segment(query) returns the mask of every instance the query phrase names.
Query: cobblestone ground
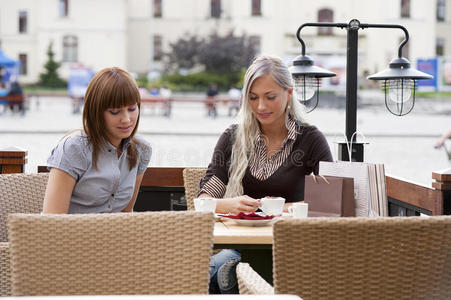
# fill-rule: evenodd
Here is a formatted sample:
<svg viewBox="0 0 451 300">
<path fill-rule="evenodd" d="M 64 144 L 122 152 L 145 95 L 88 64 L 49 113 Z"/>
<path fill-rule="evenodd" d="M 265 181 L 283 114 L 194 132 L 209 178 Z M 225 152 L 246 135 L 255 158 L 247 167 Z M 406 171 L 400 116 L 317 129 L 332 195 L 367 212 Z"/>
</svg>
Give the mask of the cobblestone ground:
<svg viewBox="0 0 451 300">
<path fill-rule="evenodd" d="M 357 119 L 357 130 L 364 134 L 368 144 L 365 149 L 365 161 L 385 163 L 386 173 L 426 185 L 431 184 L 431 172 L 441 170 L 450 167 L 445 151 L 434 149 L 434 143 L 441 133 L 451 127 L 451 102 L 443 99 L 419 100 L 413 112 L 403 117 L 397 117 L 390 114 L 383 105 L 383 95 L 377 96 L 371 94 L 360 101 Z M 176 103 L 173 106 L 171 118 L 164 117 L 159 107 L 142 107 L 139 133 L 149 140 L 153 146 L 152 166 L 207 166 L 219 135 L 231 124 L 235 122 L 234 117 L 229 117 L 227 106 L 218 106 L 219 115 L 215 120 L 206 116 L 206 110 L 202 103 Z M 38 165 L 45 165 L 47 157 L 54 146 L 67 131 L 81 127 L 81 114 L 72 114 L 72 104 L 69 98 L 30 98 L 25 116 L 8 111 L 0 115 L 0 148 L 11 146 L 19 147 L 28 151 L 28 161 L 25 172 L 36 172 Z M 336 141 L 342 141 L 345 128 L 345 111 L 342 105 L 330 105 L 331 101 L 325 101 L 314 111 L 307 116 L 310 123 L 315 125 L 326 135 L 335 159 L 337 155 Z"/>
</svg>

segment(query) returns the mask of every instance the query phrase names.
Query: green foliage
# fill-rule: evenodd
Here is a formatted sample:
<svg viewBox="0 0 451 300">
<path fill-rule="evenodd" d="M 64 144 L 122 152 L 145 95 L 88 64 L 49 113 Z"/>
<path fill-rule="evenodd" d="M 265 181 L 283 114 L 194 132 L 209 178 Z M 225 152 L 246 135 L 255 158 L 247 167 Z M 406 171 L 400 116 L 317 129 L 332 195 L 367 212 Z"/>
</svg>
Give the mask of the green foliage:
<svg viewBox="0 0 451 300">
<path fill-rule="evenodd" d="M 147 77 L 143 75 L 140 75 L 136 80 L 138 86 L 141 87 L 147 88 L 149 82 L 148 81 Z"/>
<path fill-rule="evenodd" d="M 150 84 L 153 86 L 160 86 L 164 84 L 171 88 L 171 90 L 178 91 L 205 91 L 210 83 L 215 83 L 220 90 L 228 90 L 231 85 L 237 85 L 240 81 L 241 73 L 229 73 L 223 74 L 217 73 L 201 72 L 199 73 L 194 73 L 186 75 L 174 74 L 170 75 L 166 75 L 161 78 L 157 81 Z"/>
<path fill-rule="evenodd" d="M 428 92 L 416 91 L 416 97 L 421 98 L 430 98 L 443 99 L 447 99 L 451 98 L 451 92 L 447 91 L 437 92 Z"/>
<path fill-rule="evenodd" d="M 202 69 L 209 73 L 238 73 L 247 68 L 256 53 L 255 49 L 247 35 L 237 36 L 232 31 L 224 36 L 219 36 L 216 32 L 211 34 L 206 39 L 188 35 L 186 38 L 181 38 L 174 43 L 170 44 L 170 51 L 165 54 L 166 62 L 166 73 L 177 73 L 182 69 L 187 70 Z"/>
<path fill-rule="evenodd" d="M 59 77 L 57 70 L 62 65 L 54 60 L 53 44 L 52 41 L 49 45 L 47 53 L 48 57 L 48 60 L 44 66 L 45 72 L 40 74 L 40 85 L 46 87 L 58 88 L 59 87 L 66 87 L 67 83 Z"/>
<path fill-rule="evenodd" d="M 165 54 L 166 68 L 166 75 L 156 81 L 151 83 L 152 86 L 160 86 L 164 84 L 176 91 L 186 91 L 193 90 L 197 91 L 206 90 L 209 84 L 215 83 L 220 90 L 227 90 L 233 85 L 242 86 L 244 71 L 248 66 L 256 53 L 249 38 L 245 35 L 236 37 L 232 31 L 224 36 L 213 33 L 206 38 L 201 38 L 194 35 L 181 38 L 174 43 L 170 44 L 170 51 Z M 186 75 L 178 74 L 181 70 L 193 73 Z M 203 69 L 203 73 L 198 71 Z"/>
</svg>

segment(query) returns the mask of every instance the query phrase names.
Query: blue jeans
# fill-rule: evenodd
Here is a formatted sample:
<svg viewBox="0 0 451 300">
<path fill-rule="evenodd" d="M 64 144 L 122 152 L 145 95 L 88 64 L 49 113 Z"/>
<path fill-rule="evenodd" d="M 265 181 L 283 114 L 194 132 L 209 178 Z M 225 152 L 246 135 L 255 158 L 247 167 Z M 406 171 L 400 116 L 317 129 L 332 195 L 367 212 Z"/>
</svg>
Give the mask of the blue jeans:
<svg viewBox="0 0 451 300">
<path fill-rule="evenodd" d="M 237 294 L 239 293 L 236 275 L 236 265 L 241 259 L 241 253 L 237 250 L 229 249 L 225 249 L 212 256 L 210 263 L 210 277 L 209 294 Z"/>
</svg>

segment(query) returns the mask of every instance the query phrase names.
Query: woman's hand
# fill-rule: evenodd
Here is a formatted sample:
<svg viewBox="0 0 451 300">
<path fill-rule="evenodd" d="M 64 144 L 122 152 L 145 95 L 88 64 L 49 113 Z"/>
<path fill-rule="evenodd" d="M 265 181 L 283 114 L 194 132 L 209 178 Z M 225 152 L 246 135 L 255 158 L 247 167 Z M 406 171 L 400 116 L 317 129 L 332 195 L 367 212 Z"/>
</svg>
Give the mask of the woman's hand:
<svg viewBox="0 0 451 300">
<path fill-rule="evenodd" d="M 244 195 L 242 196 L 238 196 L 233 198 L 217 199 L 216 212 L 219 213 L 229 213 L 237 215 L 241 212 L 247 213 L 250 212 L 255 212 L 258 208 L 261 202 L 257 199 L 254 199 L 248 196 Z"/>
</svg>

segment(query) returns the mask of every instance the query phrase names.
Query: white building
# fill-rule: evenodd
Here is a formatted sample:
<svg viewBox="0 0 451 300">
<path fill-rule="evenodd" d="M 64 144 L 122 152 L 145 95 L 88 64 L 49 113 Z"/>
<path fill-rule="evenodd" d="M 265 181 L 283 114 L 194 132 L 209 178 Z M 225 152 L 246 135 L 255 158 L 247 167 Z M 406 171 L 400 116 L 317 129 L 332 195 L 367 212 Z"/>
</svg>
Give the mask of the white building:
<svg viewBox="0 0 451 300">
<path fill-rule="evenodd" d="M 431 58 L 437 55 L 451 55 L 451 0 L 381 0 L 377 1 L 363 0 L 320 0 L 316 1 L 298 0 L 222 0 L 154 0 L 151 20 L 150 33 L 153 37 L 151 67 L 159 68 L 161 63 L 161 52 L 168 51 L 170 43 L 187 34 L 205 35 L 213 31 L 223 33 L 233 30 L 238 34 L 246 33 L 261 52 L 275 54 L 282 57 L 289 64 L 295 56 L 300 54 L 301 45 L 295 35 L 299 26 L 308 22 L 333 22 L 346 23 L 355 18 L 363 23 L 390 24 L 400 24 L 408 29 L 410 36 L 409 42 L 404 48 L 404 53 L 414 66 L 417 58 Z M 391 59 L 397 55 L 400 42 L 404 39 L 404 32 L 399 29 L 372 28 L 359 31 L 359 74 L 371 74 L 386 68 Z M 305 27 L 300 33 L 306 44 L 307 55 L 311 56 L 325 67 L 334 69 L 338 73 L 342 72 L 346 62 L 347 30 L 338 28 L 329 28 Z"/>
<path fill-rule="evenodd" d="M 0 0 L 0 35 L 1 47 L 5 54 L 22 62 L 22 74 L 19 81 L 26 83 L 37 81 L 48 58 L 47 53 L 48 46 L 52 41 L 56 61 L 61 62 L 60 75 L 67 78 L 69 68 L 74 65 L 81 64 L 91 67 L 95 70 L 114 65 L 128 68 L 128 51 L 129 40 L 133 41 L 132 36 L 127 33 L 130 28 L 134 28 L 136 20 L 128 15 L 134 16 L 136 11 L 128 10 L 133 1 L 121 0 L 27 0 Z M 145 30 L 149 26 L 144 26 Z"/>
<path fill-rule="evenodd" d="M 170 50 L 169 44 L 188 34 L 205 36 L 214 31 L 225 33 L 233 30 L 238 35 L 246 33 L 260 52 L 279 55 L 288 62 L 300 53 L 300 45 L 295 36 L 297 28 L 303 23 L 323 21 L 346 23 L 355 18 L 365 23 L 401 24 L 409 30 L 410 38 L 404 52 L 414 66 L 417 58 L 431 58 L 437 55 L 451 56 L 451 0 L 320 0 L 314 1 L 298 0 L 5 0 L 0 0 L 0 48 L 12 58 L 21 59 L 24 73 L 20 78 L 22 82 L 36 82 L 47 59 L 46 50 L 52 40 L 57 61 L 62 62 L 61 75 L 66 78 L 70 66 L 81 63 L 96 70 L 113 65 L 124 67 L 133 72 L 144 74 L 152 70 L 162 70 L 162 53 Z M 404 36 L 403 30 L 370 28 L 359 31 L 359 74 L 371 74 L 386 68 L 389 61 L 397 55 L 398 47 Z M 305 27 L 300 34 L 306 42 L 307 53 L 327 67 L 339 70 L 344 67 L 346 55 L 346 30 L 338 28 L 321 28 Z"/>
</svg>

